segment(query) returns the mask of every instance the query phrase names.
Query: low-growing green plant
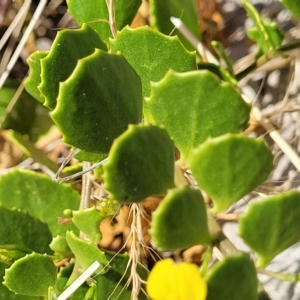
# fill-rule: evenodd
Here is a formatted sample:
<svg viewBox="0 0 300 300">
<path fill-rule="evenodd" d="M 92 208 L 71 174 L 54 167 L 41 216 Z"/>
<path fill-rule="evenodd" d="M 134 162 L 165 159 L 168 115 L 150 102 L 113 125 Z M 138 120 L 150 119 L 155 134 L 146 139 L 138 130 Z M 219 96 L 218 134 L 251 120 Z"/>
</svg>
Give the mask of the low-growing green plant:
<svg viewBox="0 0 300 300">
<path fill-rule="evenodd" d="M 68 299 L 195 299 L 252 300 L 267 296 L 258 283 L 257 272 L 266 267 L 282 251 L 300 240 L 299 230 L 294 226 L 300 218 L 300 192 L 293 190 L 255 201 L 239 219 L 240 236 L 255 254 L 255 258 L 236 250 L 224 236 L 215 218 L 216 214 L 223 213 L 234 203 L 250 193 L 266 180 L 273 169 L 273 155 L 262 137 L 252 138 L 243 133 L 249 124 L 251 104 L 247 104 L 237 82 L 259 64 L 280 55 L 297 44 L 283 45 L 284 36 L 277 25 L 266 22 L 249 2 L 244 1 L 243 5 L 255 25 L 248 34 L 260 46 L 254 63 L 239 74 L 234 74 L 233 69 L 220 44 L 212 43 L 225 66 L 205 61 L 201 54 L 194 51 L 185 32 L 174 31 L 174 36 L 165 35 L 174 29 L 169 17 L 180 17 L 193 35 L 200 35 L 194 1 L 150 1 L 153 25 L 133 29 L 129 27 L 141 4 L 140 0 L 115 1 L 93 0 L 68 0 L 68 11 L 79 24 L 79 29 L 64 29 L 58 32 L 50 51 L 35 52 L 28 59 L 30 70 L 25 86 L 27 92 L 49 109 L 51 118 L 62 134 L 64 142 L 81 151 L 78 158 L 102 166 L 96 177 L 108 194 L 90 202 L 90 186 L 84 182 L 81 196 L 69 185 L 59 184 L 46 176 L 29 171 L 13 170 L 0 179 L 0 240 L 0 259 L 4 280 L 0 290 L 0 299 L 59 299 L 65 289 L 96 261 L 100 263 L 94 275 L 83 284 Z M 164 196 L 152 217 L 150 233 L 153 245 L 160 251 L 176 251 L 199 245 L 206 246 L 200 269 L 167 261 L 154 268 L 147 288 L 148 269 L 140 263 L 139 253 L 143 244 L 141 221 L 143 214 L 143 201 L 150 196 Z M 112 253 L 97 247 L 103 236 L 98 226 L 102 221 L 118 214 L 119 205 L 130 205 L 132 214 L 131 237 L 131 250 L 129 254 Z M 300 9 L 292 0 L 283 2 L 296 16 L 300 16 Z M 26 142 L 17 132 L 13 137 L 26 146 Z M 45 158 L 45 163 L 52 171 L 57 167 Z M 220 261 L 212 264 L 212 257 L 216 250 Z M 204 202 L 203 193 L 209 196 L 213 203 Z M 180 158 L 175 157 L 175 152 L 180 152 Z M 277 274 L 284 279 L 289 275 Z M 61 261 L 69 262 L 59 267 Z M 57 217 L 64 221 L 58 224 Z"/>
</svg>

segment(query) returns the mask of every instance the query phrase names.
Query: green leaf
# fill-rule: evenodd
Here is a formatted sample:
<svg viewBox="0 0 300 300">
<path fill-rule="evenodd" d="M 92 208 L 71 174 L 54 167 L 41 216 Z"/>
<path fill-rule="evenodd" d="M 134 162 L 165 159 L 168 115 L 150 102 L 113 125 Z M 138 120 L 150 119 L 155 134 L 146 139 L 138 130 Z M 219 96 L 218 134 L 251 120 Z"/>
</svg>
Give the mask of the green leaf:
<svg viewBox="0 0 300 300">
<path fill-rule="evenodd" d="M 211 138 L 194 150 L 189 162 L 189 166 L 196 180 L 201 188 L 211 197 L 214 202 L 214 206 L 213 210 L 216 212 L 224 211 L 230 207 L 233 203 L 249 193 L 259 185 L 265 181 L 273 168 L 273 157 L 270 150 L 267 147 L 263 139 L 253 139 L 241 134 L 229 134 L 215 138 Z"/>
<path fill-rule="evenodd" d="M 265 37 L 261 35 L 261 33 L 258 29 L 257 27 L 251 28 L 247 30 L 247 34 L 249 38 L 257 42 L 258 46 L 262 53 L 266 53 L 270 50 L 274 50 L 277 48 L 276 47 L 280 46 L 283 40 L 284 36 L 283 34 L 276 23 L 273 23 L 269 24 L 264 24 L 264 27 L 269 39 L 272 43 L 266 43 Z"/>
<path fill-rule="evenodd" d="M 46 176 L 31 171 L 17 170 L 17 169 L 2 176 L 0 182 L 0 204 L 8 208 L 16 207 L 18 209 L 26 211 L 32 216 L 47 224 L 53 236 L 61 234 L 65 234 L 66 230 L 71 229 L 77 229 L 73 224 L 58 225 L 57 217 L 63 217 L 63 212 L 65 208 L 76 209 L 79 207 L 80 197 L 69 185 L 61 184 L 54 182 Z"/>
<path fill-rule="evenodd" d="M 247 128 L 250 109 L 250 106 L 244 102 L 239 93 L 232 85 L 226 82 L 221 82 L 215 75 L 208 71 L 197 71 L 182 73 L 178 73 L 170 70 L 164 78 L 159 83 L 151 83 L 151 96 L 145 102 L 145 106 L 146 118 L 150 123 L 164 126 L 180 151 L 182 156 L 182 160 L 186 160 L 190 154 L 191 150 L 201 144 L 209 137 L 215 137 L 230 132 L 239 132 Z"/>
<path fill-rule="evenodd" d="M 249 37 L 255 40 L 258 44 L 262 53 L 266 53 L 270 50 L 275 50 L 277 46 L 281 45 L 284 37 L 282 33 L 278 27 L 276 23 L 268 23 L 264 22 L 260 14 L 248 0 L 244 0 L 242 4 L 246 10 L 249 17 L 251 18 L 255 25 L 255 27 L 248 32 Z"/>
<path fill-rule="evenodd" d="M 79 24 L 88 23 L 89 26 L 94 29 L 106 43 L 111 36 L 112 38 L 112 33 L 108 22 L 109 18 L 107 5 L 105 0 L 95 0 L 91 1 L 81 0 L 67 0 L 68 8 L 69 12 Z M 117 0 L 113 1 L 116 21 L 116 26 L 119 31 L 126 25 L 130 25 L 134 18 L 142 2 L 141 0 L 128 0 L 124 1 Z"/>
<path fill-rule="evenodd" d="M 300 19 L 300 2 L 297 0 L 280 0 L 285 7 L 291 11 L 296 18 Z"/>
<path fill-rule="evenodd" d="M 1 244 L 17 244 L 28 248 L 34 251 L 42 253 L 51 253 L 49 246 L 50 241 L 51 243 L 51 234 L 49 230 L 47 225 L 43 223 L 24 212 L 14 209 L 8 209 L 0 205 L 0 238 Z"/>
<path fill-rule="evenodd" d="M 177 37 L 172 37 L 164 35 L 148 27 L 141 27 L 133 29 L 126 27 L 116 35 L 116 39 L 110 41 L 111 51 L 116 54 L 119 50 L 124 55 L 127 60 L 141 77 L 143 89 L 143 96 L 150 96 L 150 81 L 160 81 L 170 68 L 179 72 L 183 72 L 197 69 L 196 67 L 195 53 L 188 52 L 183 46 Z"/>
<path fill-rule="evenodd" d="M 118 54 L 109 54 L 103 51 L 97 49 L 93 54 L 79 61 L 72 75 L 64 82 L 60 86 L 60 91 L 56 107 L 52 114 L 53 119 L 63 134 L 65 142 L 77 148 L 90 152 L 98 153 L 102 152 L 107 153 L 109 150 L 114 139 L 124 132 L 127 128 L 128 124 L 139 123 L 142 118 L 142 95 L 140 78 L 122 55 Z"/>
<path fill-rule="evenodd" d="M 68 29 L 59 31 L 48 54 L 45 58 L 40 60 L 41 64 L 41 83 L 38 87 L 39 91 L 41 92 L 45 99 L 44 105 L 51 109 L 55 108 L 59 90 L 59 84 L 67 79 L 71 74 L 75 68 L 78 60 L 91 54 L 95 51 L 95 48 L 106 50 L 106 46 L 100 39 L 96 32 L 85 24 L 79 29 L 74 30 Z"/>
<path fill-rule="evenodd" d="M 98 269 L 96 273 L 100 273 L 101 274 L 105 273 L 108 269 L 108 262 L 106 258 L 105 253 L 99 250 L 97 246 L 76 236 L 72 231 L 68 231 L 66 235 L 66 238 L 68 245 L 74 254 L 76 259 L 78 260 L 81 266 L 83 271 L 87 269 L 90 265 L 96 261 L 98 261 L 101 265 Z"/>
<path fill-rule="evenodd" d="M 29 66 L 29 74 L 25 81 L 24 82 L 24 86 L 27 92 L 41 103 L 44 103 L 45 99 L 42 94 L 38 88 L 38 87 L 41 83 L 41 62 L 40 60 L 44 58 L 48 55 L 48 51 L 37 51 L 33 53 L 32 53 L 27 60 L 27 62 Z"/>
<path fill-rule="evenodd" d="M 55 285 L 57 269 L 52 259 L 48 256 L 35 253 L 32 253 L 16 261 L 10 268 L 5 271 L 4 281 L 3 284 L 9 288 L 13 292 L 17 294 L 21 294 L 31 296 L 46 296 L 48 293 L 48 288 Z"/>
<path fill-rule="evenodd" d="M 125 255 L 112 253 L 106 251 L 105 253 L 110 263 L 110 269 L 104 275 L 99 275 L 95 278 L 97 282 L 97 286 L 99 300 L 113 299 L 123 300 L 127 300 L 131 299 L 131 286 L 128 281 L 131 275 L 131 268 L 129 262 L 129 257 L 126 253 Z M 147 272 L 145 268 L 138 264 L 137 268 L 137 272 L 142 280 L 146 281 L 147 277 Z M 137 299 L 142 300 L 150 299 L 141 291 Z M 145 290 L 144 286 L 141 287 Z M 101 299 L 99 296 L 101 294 Z"/>
<path fill-rule="evenodd" d="M 123 203 L 139 202 L 150 196 L 165 194 L 168 188 L 174 187 L 174 157 L 175 149 L 172 141 L 164 129 L 148 125 L 131 125 L 126 132 L 116 139 L 111 149 L 108 162 L 103 166 L 105 187 L 111 194 L 111 198 Z"/>
<path fill-rule="evenodd" d="M 78 160 L 82 161 L 95 162 L 99 162 L 106 158 L 107 156 L 107 154 L 98 154 L 87 152 L 82 150 L 77 154 L 76 154 L 75 158 Z"/>
<path fill-rule="evenodd" d="M 16 260 L 19 259 L 27 254 L 31 253 L 33 251 L 32 250 L 22 245 L 10 244 L 3 244 L 1 245 L 0 246 L 0 261 L 5 264 L 10 265 Z M 28 232 L 27 234 L 29 235 L 30 233 Z"/>
<path fill-rule="evenodd" d="M 37 298 L 33 296 L 27 296 L 18 294 L 18 295 L 15 294 L 9 290 L 2 282 L 0 285 L 0 300 L 38 300 L 41 298 Z M 7 268 L 7 266 L 3 264 L 0 264 L 0 275 L 2 279 L 5 273 L 5 268 Z"/>
<path fill-rule="evenodd" d="M 299 241 L 300 237 L 300 233 L 296 225 L 299 221 L 300 217 L 300 206 L 299 208 L 300 194 L 298 191 L 291 191 L 266 198 L 251 204 L 247 212 L 239 219 L 240 227 L 240 235 L 243 239 L 258 255 L 258 259 L 256 265 L 259 267 L 264 267 L 268 265 L 274 257 L 286 249 Z"/>
<path fill-rule="evenodd" d="M 25 91 L 22 92 L 17 101 L 13 106 L 14 107 L 9 108 L 9 112 L 7 112 L 7 108 L 11 105 L 11 102 L 17 90 L 19 83 L 15 82 L 11 82 L 5 86 L 0 89 L 0 128 L 6 130 L 11 129 L 18 132 L 22 134 L 29 134 L 34 122 L 35 117 L 35 113 L 37 102 Z"/>
<path fill-rule="evenodd" d="M 92 243 L 97 244 L 99 243 L 102 237 L 99 226 L 101 221 L 106 218 L 106 216 L 101 214 L 97 211 L 95 207 L 94 207 L 86 209 L 77 211 L 73 211 L 73 216 L 72 220 L 75 225 L 79 228 L 79 230 L 86 234 L 89 239 Z"/>
<path fill-rule="evenodd" d="M 248 255 L 240 253 L 233 256 L 227 256 L 208 271 L 206 277 L 208 288 L 208 294 L 206 300 L 239 300 L 243 299 L 252 300 L 257 300 L 257 283 L 256 270 L 254 264 Z"/>
<path fill-rule="evenodd" d="M 114 3 L 115 14 L 116 22 L 116 26 L 118 30 L 119 30 L 123 29 L 126 25 L 130 25 L 134 19 L 142 3 L 142 0 L 129 0 L 125 1 L 115 0 Z"/>
<path fill-rule="evenodd" d="M 52 241 L 49 246 L 50 246 L 51 250 L 55 252 L 55 255 L 60 257 L 60 259 L 69 258 L 70 258 L 74 255 L 73 254 L 66 240 L 66 236 L 63 236 L 59 235 L 55 237 L 54 237 Z"/>
<path fill-rule="evenodd" d="M 151 11 L 152 18 L 150 20 L 153 26 L 161 32 L 167 35 L 177 35 L 180 39 L 186 48 L 190 50 L 194 50 L 190 43 L 178 30 L 174 30 L 174 25 L 170 22 L 170 17 L 175 17 L 180 18 L 189 30 L 193 33 L 195 37 L 200 39 L 200 30 L 199 30 L 197 13 L 196 2 L 193 0 L 185 0 L 187 1 L 177 0 L 162 1 L 158 0 L 151 0 L 149 3 Z"/>
<path fill-rule="evenodd" d="M 15 209 L 7 209 L 3 207 L 0 207 L 0 239 L 1 243 L 6 245 L 0 245 L 0 259 L 3 263 L 5 258 L 7 264 L 12 264 L 17 259 L 24 256 L 33 250 L 42 253 L 51 253 L 49 247 L 49 243 L 51 240 L 51 235 L 47 226 L 44 224 L 25 213 Z M 0 300 L 22 300 L 20 299 L 28 300 L 33 298 L 19 295 L 15 295 L 11 292 L 2 284 L 0 284 Z M 6 265 L 0 263 L 0 277 L 4 277 Z"/>
<path fill-rule="evenodd" d="M 173 190 L 169 190 L 167 195 L 160 204 L 153 214 L 150 232 L 156 246 L 163 251 L 170 251 L 187 248 L 199 244 L 208 245 L 212 240 L 209 234 L 208 230 L 206 209 L 203 198 L 200 191 L 189 187 L 179 187 Z"/>
</svg>

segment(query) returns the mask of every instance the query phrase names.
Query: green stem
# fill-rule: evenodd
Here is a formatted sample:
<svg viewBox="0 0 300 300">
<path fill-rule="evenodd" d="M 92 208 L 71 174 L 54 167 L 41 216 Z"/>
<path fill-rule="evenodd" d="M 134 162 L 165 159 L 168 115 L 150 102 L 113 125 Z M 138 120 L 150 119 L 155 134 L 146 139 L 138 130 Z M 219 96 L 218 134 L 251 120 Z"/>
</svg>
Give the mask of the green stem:
<svg viewBox="0 0 300 300">
<path fill-rule="evenodd" d="M 300 280 L 300 273 L 296 274 L 286 274 L 274 272 L 263 269 L 259 269 L 258 272 L 258 273 L 268 275 L 268 276 L 279 280 L 293 282 L 299 282 Z"/>
</svg>

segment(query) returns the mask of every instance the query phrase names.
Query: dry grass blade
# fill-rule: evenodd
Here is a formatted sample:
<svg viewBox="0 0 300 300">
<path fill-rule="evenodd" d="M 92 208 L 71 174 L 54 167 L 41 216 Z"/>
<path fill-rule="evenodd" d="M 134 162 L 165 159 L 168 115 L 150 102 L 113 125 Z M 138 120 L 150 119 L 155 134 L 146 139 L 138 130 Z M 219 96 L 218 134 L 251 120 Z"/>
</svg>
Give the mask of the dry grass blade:
<svg viewBox="0 0 300 300">
<path fill-rule="evenodd" d="M 6 67 L 0 78 L 0 89 L 2 88 L 10 73 L 12 69 L 20 55 L 21 52 L 24 47 L 27 40 L 30 34 L 34 28 L 45 7 L 47 3 L 47 0 L 41 0 L 31 19 L 31 20 L 22 37 L 18 45 L 13 54 Z"/>
</svg>

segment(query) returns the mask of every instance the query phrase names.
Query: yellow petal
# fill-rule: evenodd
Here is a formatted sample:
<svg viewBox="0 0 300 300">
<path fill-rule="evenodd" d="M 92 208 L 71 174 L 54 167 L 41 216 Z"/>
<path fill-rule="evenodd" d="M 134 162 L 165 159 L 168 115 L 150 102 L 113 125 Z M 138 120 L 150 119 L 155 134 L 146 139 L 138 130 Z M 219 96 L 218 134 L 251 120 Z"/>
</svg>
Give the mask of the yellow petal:
<svg viewBox="0 0 300 300">
<path fill-rule="evenodd" d="M 181 263 L 176 266 L 176 271 L 175 280 L 174 284 L 177 289 L 177 295 L 176 300 L 185 300 L 189 299 L 198 300 L 203 300 L 206 298 L 207 290 L 207 286 L 199 271 L 197 266 L 192 264 L 186 263 Z"/>
<path fill-rule="evenodd" d="M 174 272 L 174 263 L 172 259 L 166 259 L 160 261 L 156 263 L 154 267 L 150 273 L 149 278 L 148 276 L 147 286 L 146 286 L 149 297 L 155 300 L 166 300 L 166 294 L 167 296 L 170 292 L 172 276 L 171 273 Z"/>
<path fill-rule="evenodd" d="M 169 259 L 161 260 L 155 265 L 148 278 L 147 287 L 147 291 L 150 298 L 154 300 L 205 300 L 207 292 L 207 287 L 206 283 L 201 276 L 196 265 L 184 263 L 175 264 L 173 260 Z"/>
</svg>

